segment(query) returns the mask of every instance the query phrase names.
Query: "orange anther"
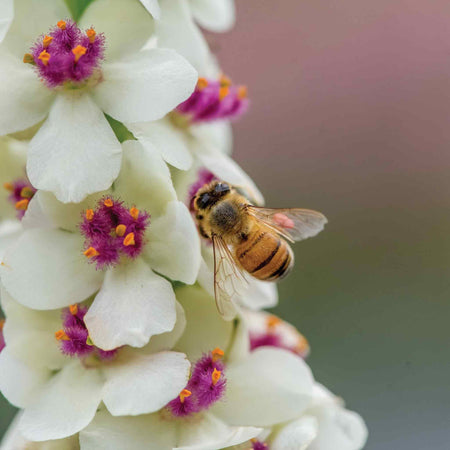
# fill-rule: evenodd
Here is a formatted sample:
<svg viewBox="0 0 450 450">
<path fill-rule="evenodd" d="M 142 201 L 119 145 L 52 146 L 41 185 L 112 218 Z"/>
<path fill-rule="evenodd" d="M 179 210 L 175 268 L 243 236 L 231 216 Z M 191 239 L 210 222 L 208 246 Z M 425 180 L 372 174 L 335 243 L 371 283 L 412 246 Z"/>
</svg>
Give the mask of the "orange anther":
<svg viewBox="0 0 450 450">
<path fill-rule="evenodd" d="M 84 254 L 87 258 L 91 258 L 99 255 L 99 252 L 94 248 L 93 247 L 89 247 L 85 252 L 84 250 Z"/>
<path fill-rule="evenodd" d="M 64 331 L 65 330 L 57 330 L 59 331 L 55 332 L 55 338 L 58 340 L 70 340 L 70 339 Z"/>
<path fill-rule="evenodd" d="M 96 35 L 96 33 L 94 29 L 91 28 L 86 31 L 86 35 L 87 35 L 91 44 L 94 43 Z"/>
<path fill-rule="evenodd" d="M 53 37 L 49 36 L 46 35 L 43 39 L 43 45 L 45 49 L 49 46 L 53 39 Z"/>
<path fill-rule="evenodd" d="M 309 343 L 305 337 L 301 335 L 300 334 L 297 342 L 295 346 L 295 351 L 302 356 L 305 357 L 309 354 L 310 348 Z"/>
<path fill-rule="evenodd" d="M 121 237 L 125 235 L 126 229 L 126 225 L 122 224 L 121 224 L 117 226 L 115 230 L 117 236 Z"/>
<path fill-rule="evenodd" d="M 220 77 L 219 81 L 221 86 L 231 86 L 232 82 L 232 80 L 228 77 L 225 75 L 223 73 Z"/>
<path fill-rule="evenodd" d="M 74 305 L 69 305 L 69 310 L 72 316 L 73 315 L 77 315 L 78 311 L 78 304 L 72 304 Z"/>
<path fill-rule="evenodd" d="M 46 50 L 43 50 L 38 57 L 39 61 L 40 59 L 44 65 L 47 66 L 51 56 Z"/>
<path fill-rule="evenodd" d="M 61 20 L 57 22 L 57 25 L 60 29 L 65 30 L 66 28 L 66 22 L 63 20 Z"/>
<path fill-rule="evenodd" d="M 200 77 L 198 80 L 197 85 L 197 89 L 202 90 L 208 86 L 208 80 L 206 78 Z"/>
<path fill-rule="evenodd" d="M 269 330 L 272 330 L 278 326 L 282 321 L 281 319 L 274 315 L 271 315 L 267 318 L 266 323 Z"/>
<path fill-rule="evenodd" d="M 5 182 L 3 185 L 4 189 L 9 190 L 7 191 L 12 191 L 14 190 L 14 186 L 13 184 L 9 182 Z"/>
<path fill-rule="evenodd" d="M 29 202 L 29 199 L 23 199 L 16 202 L 15 207 L 18 210 L 27 210 Z"/>
<path fill-rule="evenodd" d="M 135 234 L 132 232 L 127 234 L 123 241 L 123 244 L 126 246 L 131 246 L 135 245 Z"/>
<path fill-rule="evenodd" d="M 140 211 L 138 211 L 140 210 L 134 207 L 132 207 L 129 211 L 131 216 L 132 216 L 133 219 L 137 220 L 139 216 Z"/>
<path fill-rule="evenodd" d="M 77 45 L 76 47 L 72 49 L 72 53 L 73 53 L 75 57 L 74 60 L 76 64 L 82 56 L 86 54 L 87 50 L 86 47 L 80 46 L 82 45 Z"/>
<path fill-rule="evenodd" d="M 219 100 L 222 100 L 228 96 L 229 92 L 229 88 L 228 86 L 224 86 L 219 89 Z"/>
<path fill-rule="evenodd" d="M 30 187 L 26 186 L 21 189 L 20 196 L 24 198 L 28 198 L 28 199 L 33 197 L 34 193 L 34 192 Z"/>
<path fill-rule="evenodd" d="M 246 86 L 239 86 L 238 88 L 238 92 L 237 94 L 239 99 L 244 99 L 248 97 L 248 90 Z"/>
<path fill-rule="evenodd" d="M 114 204 L 112 200 L 113 199 L 108 198 L 104 200 L 104 205 L 108 207 L 112 207 Z"/>
<path fill-rule="evenodd" d="M 23 62 L 29 64 L 33 64 L 35 63 L 33 55 L 26 53 L 23 58 Z"/>
<path fill-rule="evenodd" d="M 0 331 L 2 331 L 4 327 L 5 321 L 6 320 L 2 319 L 0 321 Z"/>
<path fill-rule="evenodd" d="M 222 359 L 224 355 L 224 351 L 217 347 L 212 352 L 212 356 L 213 362 L 217 362 L 218 360 Z"/>
<path fill-rule="evenodd" d="M 215 385 L 216 385 L 218 381 L 219 381 L 221 376 L 221 372 L 214 368 L 214 370 L 211 376 L 212 380 L 212 384 Z"/>
<path fill-rule="evenodd" d="M 186 389 L 184 389 L 180 392 L 179 396 L 181 404 L 182 403 L 184 403 L 185 398 L 186 398 L 192 395 L 192 392 Z"/>
<path fill-rule="evenodd" d="M 85 215 L 86 219 L 90 221 L 94 218 L 94 213 L 93 209 L 87 209 Z"/>
</svg>

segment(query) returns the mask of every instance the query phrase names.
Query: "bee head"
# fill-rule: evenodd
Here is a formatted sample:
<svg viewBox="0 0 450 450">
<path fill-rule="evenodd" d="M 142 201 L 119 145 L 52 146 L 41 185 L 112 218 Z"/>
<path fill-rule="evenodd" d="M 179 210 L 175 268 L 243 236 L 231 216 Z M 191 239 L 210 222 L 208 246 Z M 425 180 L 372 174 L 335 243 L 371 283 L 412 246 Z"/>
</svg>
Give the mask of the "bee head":
<svg viewBox="0 0 450 450">
<path fill-rule="evenodd" d="M 215 181 L 200 189 L 196 196 L 195 205 L 198 210 L 203 210 L 209 208 L 226 195 L 230 193 L 231 187 L 226 183 L 219 181 Z"/>
</svg>

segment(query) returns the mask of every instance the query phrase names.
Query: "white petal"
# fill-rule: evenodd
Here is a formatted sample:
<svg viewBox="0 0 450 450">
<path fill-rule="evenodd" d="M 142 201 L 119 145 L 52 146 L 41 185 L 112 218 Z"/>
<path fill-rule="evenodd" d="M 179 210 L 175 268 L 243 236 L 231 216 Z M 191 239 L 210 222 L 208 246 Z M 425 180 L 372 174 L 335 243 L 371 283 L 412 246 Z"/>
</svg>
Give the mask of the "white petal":
<svg viewBox="0 0 450 450">
<path fill-rule="evenodd" d="M 158 411 L 179 394 L 186 385 L 189 377 L 190 365 L 184 354 L 173 352 L 163 352 L 147 355 L 134 351 L 104 368 L 106 379 L 103 391 L 103 401 L 112 415 L 139 415 Z"/>
<path fill-rule="evenodd" d="M 161 14 L 160 6 L 159 5 L 158 0 L 140 0 L 143 5 L 147 10 L 155 19 L 159 19 Z"/>
<path fill-rule="evenodd" d="M 22 231 L 22 227 L 20 222 L 13 220 L 8 220 L 0 222 L 0 260 L 3 260 L 5 250 L 21 235 Z"/>
<path fill-rule="evenodd" d="M 152 222 L 148 231 L 147 236 L 149 240 L 145 248 L 145 258 L 153 269 L 173 280 L 177 280 L 189 284 L 193 284 L 197 278 L 201 260 L 200 249 L 200 242 L 198 232 L 190 214 L 186 206 L 181 202 L 172 202 L 167 205 L 166 213 L 153 221 Z"/>
<path fill-rule="evenodd" d="M 202 355 L 202 353 L 208 352 L 218 347 L 225 351 L 227 350 L 231 341 L 233 330 L 233 323 L 222 320 L 218 312 L 213 298 L 201 288 L 197 286 L 185 286 L 176 290 L 177 299 L 179 300 L 185 310 L 187 325 L 184 333 L 176 346 L 177 350 L 187 354 L 190 360 L 194 361 Z"/>
<path fill-rule="evenodd" d="M 318 422 L 316 418 L 311 416 L 305 416 L 288 424 L 282 428 L 272 441 L 270 445 L 271 450 L 305 450 L 310 448 L 309 445 L 315 438 L 318 432 Z"/>
<path fill-rule="evenodd" d="M 11 353 L 6 346 L 0 354 L 0 391 L 9 402 L 18 407 L 24 407 L 28 405 L 31 398 L 51 376 L 51 371 L 45 368 L 32 366 L 28 364 Z"/>
<path fill-rule="evenodd" d="M 41 204 L 40 199 L 41 195 L 44 194 L 44 191 L 37 191 L 33 198 L 29 201 L 28 207 L 21 221 L 21 224 L 24 230 L 28 229 L 37 228 L 56 228 L 55 224 L 52 221 L 44 211 Z"/>
<path fill-rule="evenodd" d="M 25 410 L 20 422 L 20 431 L 28 440 L 43 441 L 53 439 L 60 439 L 75 434 L 89 424 L 95 415 L 98 406 L 101 400 L 101 391 L 103 382 L 98 370 L 88 370 L 77 361 L 67 366 L 60 372 L 52 377 L 39 394 L 35 396 Z"/>
<path fill-rule="evenodd" d="M 161 10 L 161 20 L 156 23 L 156 33 L 158 37 L 158 46 L 161 48 L 172 48 L 187 59 L 202 75 L 206 75 L 208 68 L 210 57 L 208 46 L 202 34 L 194 22 L 188 5 L 186 0 L 160 0 Z"/>
<path fill-rule="evenodd" d="M 109 188 L 119 173 L 121 162 L 121 147 L 103 114 L 90 97 L 86 94 L 72 93 L 61 93 L 57 97 L 52 107 L 48 118 L 30 143 L 27 171 L 31 182 L 36 188 L 53 192 L 60 201 L 67 202 L 79 202 L 89 194 Z"/>
<path fill-rule="evenodd" d="M 219 32 L 227 31 L 234 25 L 235 19 L 235 11 L 234 0 L 190 0 L 191 9 L 196 20 L 202 27 L 210 31 Z"/>
<path fill-rule="evenodd" d="M 245 285 L 246 289 L 241 294 L 239 298 L 240 302 L 246 307 L 252 310 L 259 310 L 265 308 L 270 308 L 276 306 L 278 302 L 278 292 L 276 283 L 261 281 L 249 276 L 247 277 L 248 283 Z"/>
<path fill-rule="evenodd" d="M 125 59 L 104 65 L 103 74 L 104 80 L 94 89 L 94 95 L 101 108 L 109 115 L 122 122 L 143 122 L 156 120 L 161 118 L 190 96 L 194 89 L 198 78 L 196 71 L 184 58 L 171 49 L 152 49 L 144 50 Z"/>
<path fill-rule="evenodd" d="M 226 447 L 244 442 L 258 435 L 262 429 L 251 427 L 231 427 L 210 413 L 205 413 L 195 421 L 187 421 L 179 423 L 178 432 L 178 443 L 176 450 L 217 450 Z"/>
<path fill-rule="evenodd" d="M 168 281 L 154 273 L 142 259 L 138 258 L 134 261 L 122 264 L 106 272 L 104 282 L 92 305 L 85 317 L 85 322 L 92 340 L 99 347 L 106 350 L 111 350 L 124 345 L 141 347 L 148 343 L 151 336 L 169 331 L 174 328 L 176 318 L 175 295 L 171 285 Z"/>
<path fill-rule="evenodd" d="M 24 232 L 20 238 L 6 251 L 4 258 L 4 265 L 0 266 L 0 271 L 3 284 L 12 297 L 24 305 L 36 309 L 52 309 L 62 307 L 82 301 L 97 291 L 100 286 L 103 274 L 95 270 L 95 266 L 88 263 L 82 253 L 83 245 L 83 240 L 81 236 L 59 230 L 47 229 L 31 229 Z"/>
<path fill-rule="evenodd" d="M 110 61 L 136 52 L 141 49 L 150 37 L 153 31 L 153 19 L 146 11 L 141 3 L 135 0 L 131 1 L 126 1 L 126 6 L 123 0 L 97 0 L 90 3 L 88 7 L 83 14 L 80 21 L 80 28 L 84 29 L 94 26 L 97 33 L 105 33 L 106 43 L 105 61 Z"/>
<path fill-rule="evenodd" d="M 2 52 L 0 55 L 0 96 L 1 100 L 0 105 L 0 135 L 3 135 L 23 130 L 43 120 L 47 115 L 54 97 L 53 93 L 43 85 L 34 72 L 31 66 L 22 62 L 21 58 L 16 60 L 9 54 Z"/>
<path fill-rule="evenodd" d="M 119 177 L 114 184 L 114 192 L 126 203 L 136 205 L 139 209 L 144 209 L 153 216 L 161 215 L 164 211 L 168 202 L 176 200 L 176 194 L 172 184 L 170 172 L 159 153 L 149 151 L 142 146 L 139 142 L 130 140 L 123 143 L 124 160 L 122 169 Z"/>
<path fill-rule="evenodd" d="M 168 421 L 158 414 L 143 415 L 134 417 L 113 417 L 106 411 L 101 411 L 96 416 L 89 426 L 80 433 L 80 442 L 82 450 L 140 450 L 144 449 L 149 450 L 171 450 L 175 446 L 176 438 L 176 426 L 174 421 Z"/>
<path fill-rule="evenodd" d="M 294 419 L 300 415 L 311 402 L 313 381 L 311 371 L 303 360 L 288 351 L 266 347 L 262 347 L 251 353 L 247 359 L 227 367 L 227 385 L 226 402 L 222 402 L 213 407 L 213 411 L 230 424 L 241 425 L 268 426 Z"/>
<path fill-rule="evenodd" d="M 231 124 L 227 121 L 215 121 L 217 122 L 202 123 L 191 126 L 190 131 L 195 138 L 205 143 L 205 145 L 215 148 L 225 154 L 230 155 L 232 150 L 233 142 L 233 134 Z"/>
<path fill-rule="evenodd" d="M 161 119 L 161 121 L 129 124 L 126 124 L 127 127 L 145 148 L 152 152 L 159 152 L 166 162 L 182 170 L 186 170 L 190 168 L 192 163 L 192 157 L 183 137 L 182 132 L 172 125 L 168 119 Z"/>
<path fill-rule="evenodd" d="M 13 19 L 14 15 L 14 0 L 2 0 L 0 7 L 0 42 L 3 40 L 6 34 Z"/>
</svg>

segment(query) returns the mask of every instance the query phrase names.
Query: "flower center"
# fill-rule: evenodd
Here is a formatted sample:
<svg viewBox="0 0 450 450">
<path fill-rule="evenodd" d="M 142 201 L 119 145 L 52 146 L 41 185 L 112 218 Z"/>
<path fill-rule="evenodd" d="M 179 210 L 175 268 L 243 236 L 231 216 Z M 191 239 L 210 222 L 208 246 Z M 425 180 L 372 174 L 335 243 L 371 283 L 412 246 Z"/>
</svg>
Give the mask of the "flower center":
<svg viewBox="0 0 450 450">
<path fill-rule="evenodd" d="M 18 179 L 11 182 L 8 182 L 3 185 L 5 189 L 10 192 L 8 199 L 14 205 L 17 212 L 17 218 L 22 219 L 28 207 L 30 201 L 36 192 L 36 189 L 32 186 L 28 180 L 24 179 Z"/>
<path fill-rule="evenodd" d="M 95 346 L 89 337 L 88 331 L 84 322 L 84 317 L 87 312 L 87 308 L 81 305 L 76 304 L 64 309 L 62 313 L 63 325 L 62 329 L 55 332 L 55 337 L 59 342 L 62 353 L 69 356 L 85 359 L 90 355 L 99 361 L 110 360 L 116 356 L 118 349 L 109 351 L 105 351 Z"/>
<path fill-rule="evenodd" d="M 53 88 L 66 84 L 70 88 L 80 87 L 84 82 L 90 78 L 99 67 L 104 55 L 105 39 L 103 34 L 98 34 L 91 28 L 84 32 L 71 20 L 60 20 L 57 25 L 49 30 L 48 34 L 40 37 L 24 57 L 23 62 L 33 65 L 40 78 L 48 87 Z"/>
<path fill-rule="evenodd" d="M 3 331 L 4 323 L 5 323 L 4 319 L 0 319 L 0 354 L 3 349 L 4 349 L 5 345 L 4 337 L 3 335 Z"/>
<path fill-rule="evenodd" d="M 264 346 L 271 346 L 286 349 L 298 355 L 303 358 L 307 357 L 310 349 L 309 344 L 305 337 L 300 333 L 294 327 L 276 316 L 263 313 L 251 313 L 251 320 L 249 324 L 250 340 L 250 346 L 251 350 Z"/>
<path fill-rule="evenodd" d="M 252 446 L 252 450 L 269 450 L 269 445 L 256 439 L 252 439 L 251 442 Z"/>
<path fill-rule="evenodd" d="M 145 244 L 144 235 L 147 228 L 150 222 L 150 216 L 147 212 L 138 210 L 136 207 L 128 208 L 124 206 L 122 202 L 117 201 L 109 197 L 106 197 L 99 201 L 96 209 L 89 209 L 85 211 L 83 220 L 80 226 L 81 231 L 85 238 L 85 248 L 84 255 L 100 269 L 118 264 L 122 256 L 133 259 L 140 255 Z"/>
<path fill-rule="evenodd" d="M 185 417 L 208 409 L 223 397 L 226 389 L 226 379 L 224 375 L 225 366 L 222 360 L 224 353 L 221 349 L 217 348 L 205 355 L 196 362 L 192 371 L 191 377 L 185 389 L 182 390 L 177 398 L 168 403 L 166 407 L 173 417 Z"/>
<path fill-rule="evenodd" d="M 228 77 L 222 76 L 217 80 L 211 80 L 204 78 L 199 78 L 196 88 L 192 95 L 184 102 L 179 105 L 176 109 L 173 118 L 175 123 L 183 123 L 183 118 L 187 117 L 189 123 L 196 123 L 228 119 L 234 119 L 240 116 L 247 110 L 249 102 L 248 98 L 247 89 L 245 86 L 234 85 Z"/>
</svg>

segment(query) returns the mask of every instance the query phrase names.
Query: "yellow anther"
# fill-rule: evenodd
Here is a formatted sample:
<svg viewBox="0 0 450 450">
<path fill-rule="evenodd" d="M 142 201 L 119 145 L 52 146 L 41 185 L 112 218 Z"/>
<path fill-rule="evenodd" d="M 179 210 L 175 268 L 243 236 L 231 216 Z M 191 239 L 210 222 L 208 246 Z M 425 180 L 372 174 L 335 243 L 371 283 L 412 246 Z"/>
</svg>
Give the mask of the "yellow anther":
<svg viewBox="0 0 450 450">
<path fill-rule="evenodd" d="M 220 77 L 219 81 L 221 86 L 231 86 L 232 82 L 232 80 L 228 77 L 225 75 L 223 73 Z"/>
<path fill-rule="evenodd" d="M 57 22 L 57 25 L 60 29 L 65 30 L 66 28 L 66 22 L 63 20 L 61 20 Z"/>
<path fill-rule="evenodd" d="M 24 198 L 28 198 L 28 199 L 33 197 L 34 193 L 34 192 L 30 187 L 26 186 L 21 189 L 20 196 Z"/>
<path fill-rule="evenodd" d="M 29 64 L 33 64 L 35 63 L 33 55 L 29 54 L 30 53 L 25 53 L 23 58 L 23 62 Z"/>
<path fill-rule="evenodd" d="M 131 246 L 135 245 L 135 234 L 132 232 L 127 234 L 123 241 L 123 244 L 126 246 Z"/>
<path fill-rule="evenodd" d="M 91 338 L 90 337 L 89 335 L 86 340 L 86 344 L 90 346 L 94 346 L 94 344 Z"/>
<path fill-rule="evenodd" d="M 215 368 L 211 376 L 212 380 L 212 384 L 214 385 L 218 384 L 217 383 L 220 379 L 221 375 L 221 371 L 219 371 L 216 369 Z"/>
<path fill-rule="evenodd" d="M 248 90 L 246 86 L 239 86 L 238 88 L 238 92 L 237 94 L 239 99 L 244 99 L 248 97 Z"/>
<path fill-rule="evenodd" d="M 6 320 L 2 319 L 0 321 L 0 331 L 2 331 L 4 327 L 5 321 Z"/>
<path fill-rule="evenodd" d="M 208 86 L 208 80 L 206 78 L 200 77 L 198 80 L 197 85 L 197 89 L 202 90 Z"/>
<path fill-rule="evenodd" d="M 224 86 L 219 89 L 219 100 L 222 100 L 228 96 L 229 92 L 229 88 L 228 86 Z"/>
<path fill-rule="evenodd" d="M 104 200 L 104 205 L 107 207 L 112 207 L 114 204 L 112 200 L 113 199 L 108 198 Z"/>
<path fill-rule="evenodd" d="M 87 35 L 91 44 L 94 43 L 96 37 L 96 33 L 94 29 L 91 28 L 86 31 L 86 35 Z"/>
<path fill-rule="evenodd" d="M 9 182 L 5 182 L 3 185 L 4 189 L 9 190 L 7 191 L 12 191 L 14 190 L 14 186 L 13 184 Z"/>
<path fill-rule="evenodd" d="M 99 253 L 95 248 L 91 247 L 89 247 L 85 252 L 84 250 L 84 255 L 88 258 L 90 259 L 91 258 L 99 255 Z"/>
<path fill-rule="evenodd" d="M 70 340 L 70 339 L 64 331 L 65 330 L 57 330 L 59 331 L 55 332 L 55 338 L 58 340 Z"/>
<path fill-rule="evenodd" d="M 76 58 L 74 60 L 76 64 L 82 56 L 86 54 L 87 50 L 86 47 L 80 46 L 82 45 L 77 45 L 76 47 L 72 49 L 72 52 Z"/>
<path fill-rule="evenodd" d="M 137 220 L 139 216 L 140 211 L 138 211 L 140 210 L 134 207 L 132 207 L 129 211 L 131 216 L 132 216 L 133 219 Z"/>
<path fill-rule="evenodd" d="M 49 46 L 53 39 L 53 37 L 49 36 L 46 35 L 43 39 L 43 45 L 45 49 Z"/>
<path fill-rule="evenodd" d="M 269 330 L 273 330 L 275 328 L 281 323 L 282 323 L 282 320 L 276 316 L 272 315 L 270 315 L 267 319 L 266 321 L 267 327 Z"/>
<path fill-rule="evenodd" d="M 94 218 L 94 213 L 93 209 L 87 209 L 85 215 L 86 219 L 90 221 Z"/>
<path fill-rule="evenodd" d="M 29 199 L 23 199 L 16 202 L 15 207 L 18 210 L 27 210 L 29 202 Z"/>
<path fill-rule="evenodd" d="M 47 66 L 51 56 L 46 50 L 43 50 L 38 57 L 39 61 L 40 59 L 44 65 Z"/>
<path fill-rule="evenodd" d="M 181 404 L 182 403 L 184 403 L 185 398 L 186 398 L 192 395 L 192 392 L 186 389 L 184 389 L 180 392 L 179 396 Z"/>
<path fill-rule="evenodd" d="M 212 352 L 212 358 L 213 362 L 217 362 L 218 360 L 222 359 L 224 355 L 224 351 L 217 347 Z"/>
<path fill-rule="evenodd" d="M 73 315 L 77 315 L 78 311 L 78 304 L 72 304 L 74 305 L 69 305 L 69 310 L 72 316 Z"/>
<path fill-rule="evenodd" d="M 126 225 L 122 224 L 121 224 L 117 226 L 115 230 L 117 236 L 121 237 L 125 235 L 126 229 Z"/>
</svg>

